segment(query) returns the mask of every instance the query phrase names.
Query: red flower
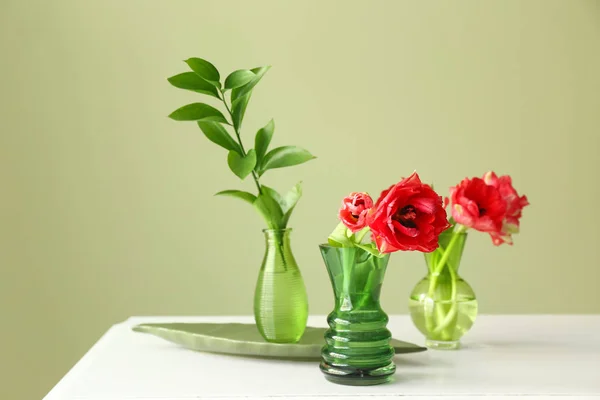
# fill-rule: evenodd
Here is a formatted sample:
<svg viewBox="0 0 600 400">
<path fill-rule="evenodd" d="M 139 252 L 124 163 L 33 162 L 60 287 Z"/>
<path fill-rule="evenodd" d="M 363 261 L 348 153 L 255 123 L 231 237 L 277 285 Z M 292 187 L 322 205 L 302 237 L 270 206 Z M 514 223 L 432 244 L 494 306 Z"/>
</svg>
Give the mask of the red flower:
<svg viewBox="0 0 600 400">
<path fill-rule="evenodd" d="M 517 192 L 512 185 L 511 177 L 507 175 L 499 177 L 492 171 L 490 171 L 484 175 L 483 179 L 486 184 L 490 186 L 495 187 L 506 204 L 506 208 L 500 231 L 490 233 L 494 245 L 498 246 L 504 243 L 512 244 L 512 234 L 519 232 L 519 221 L 522 215 L 522 209 L 529 204 L 528 200 L 526 196 L 519 196 Z"/>
<path fill-rule="evenodd" d="M 339 211 L 339 217 L 346 227 L 350 229 L 352 232 L 356 232 L 362 229 L 366 226 L 366 215 L 373 205 L 373 200 L 367 193 L 359 192 L 354 192 L 343 199 L 342 206 Z"/>
<path fill-rule="evenodd" d="M 506 209 L 506 203 L 496 187 L 487 185 L 483 179 L 477 178 L 470 179 L 466 178 L 458 185 L 450 188 L 452 207 L 452 215 L 456 222 L 465 226 L 471 228 L 484 232 L 500 232 L 502 227 L 503 220 Z"/>
<path fill-rule="evenodd" d="M 371 229 L 373 238 L 379 250 L 383 253 L 389 253 L 401 250 L 416 250 L 424 252 L 433 252 L 438 246 L 438 236 L 451 225 L 448 222 L 446 212 L 443 207 L 442 198 L 428 185 L 422 183 L 416 171 L 409 177 L 383 191 L 375 206 L 370 210 L 367 223 Z"/>
</svg>

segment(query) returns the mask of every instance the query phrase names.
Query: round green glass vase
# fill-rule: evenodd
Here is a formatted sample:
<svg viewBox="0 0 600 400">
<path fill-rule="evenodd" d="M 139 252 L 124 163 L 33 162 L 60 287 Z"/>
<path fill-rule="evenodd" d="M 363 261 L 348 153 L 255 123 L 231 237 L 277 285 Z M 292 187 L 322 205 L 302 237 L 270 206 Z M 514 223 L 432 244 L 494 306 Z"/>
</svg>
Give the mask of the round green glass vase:
<svg viewBox="0 0 600 400">
<path fill-rule="evenodd" d="M 458 270 L 467 237 L 465 232 L 454 232 L 450 229 L 441 235 L 439 241 L 440 247 L 432 253 L 425 253 L 425 259 L 428 269 L 428 274 L 415 287 L 410 295 L 409 304 L 410 312 L 413 323 L 426 338 L 426 346 L 431 349 L 452 350 L 460 348 L 460 340 L 464 334 L 470 330 L 477 316 L 478 306 L 474 291 L 468 283 L 458 275 Z"/>
<path fill-rule="evenodd" d="M 319 366 L 326 378 L 335 383 L 349 385 L 372 385 L 384 383 L 391 380 L 395 371 L 395 366 L 393 362 L 394 350 L 390 345 L 391 334 L 387 327 L 388 317 L 380 305 L 380 295 L 389 255 L 379 258 L 362 249 L 354 247 L 344 248 L 321 245 L 320 249 L 332 284 L 335 297 L 335 309 L 329 315 L 327 319 L 329 327 L 325 335 L 326 343 L 322 349 L 322 360 Z"/>
<path fill-rule="evenodd" d="M 308 299 L 303 279 L 291 249 L 290 242 L 291 229 L 278 230 L 266 229 L 264 232 L 266 240 L 266 248 L 255 291 L 254 302 L 254 313 L 256 324 L 260 333 L 266 341 L 276 343 L 295 343 L 299 341 L 305 331 L 308 315 Z"/>
</svg>

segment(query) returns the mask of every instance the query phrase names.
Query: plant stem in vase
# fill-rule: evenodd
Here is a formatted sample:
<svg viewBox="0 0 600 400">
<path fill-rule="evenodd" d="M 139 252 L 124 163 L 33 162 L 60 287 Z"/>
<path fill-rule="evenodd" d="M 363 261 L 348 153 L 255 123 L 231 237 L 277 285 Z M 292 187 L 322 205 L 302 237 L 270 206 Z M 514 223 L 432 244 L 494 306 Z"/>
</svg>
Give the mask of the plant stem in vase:
<svg viewBox="0 0 600 400">
<path fill-rule="evenodd" d="M 433 252 L 424 254 L 428 269 L 428 275 L 417 284 L 410 296 L 409 305 L 412 319 L 417 328 L 426 336 L 426 347 L 438 349 L 455 349 L 459 347 L 461 338 L 472 326 L 476 318 L 478 309 L 476 297 L 470 285 L 459 276 L 458 270 L 467 235 L 464 231 L 460 229 L 453 233 L 451 229 L 440 235 L 440 247 Z"/>
</svg>

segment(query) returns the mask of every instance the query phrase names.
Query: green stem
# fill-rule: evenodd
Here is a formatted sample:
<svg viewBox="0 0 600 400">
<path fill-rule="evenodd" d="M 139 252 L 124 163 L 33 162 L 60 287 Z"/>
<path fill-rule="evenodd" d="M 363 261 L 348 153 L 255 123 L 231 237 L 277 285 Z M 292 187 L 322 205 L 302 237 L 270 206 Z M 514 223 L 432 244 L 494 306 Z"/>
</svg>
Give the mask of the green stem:
<svg viewBox="0 0 600 400">
<path fill-rule="evenodd" d="M 363 239 L 366 235 L 369 231 L 370 233 L 370 228 L 366 227 L 360 231 L 356 237 L 356 239 L 357 243 L 361 243 Z"/>
<path fill-rule="evenodd" d="M 457 275 L 454 267 L 449 264 L 447 264 L 451 279 L 451 307 L 445 317 L 442 312 L 441 318 L 438 319 L 438 323 L 432 333 L 435 334 L 441 333 L 445 336 L 450 340 L 452 335 L 451 336 L 451 332 L 447 332 L 448 326 L 453 319 L 457 311 L 457 304 L 456 300 L 457 288 Z"/>
<path fill-rule="evenodd" d="M 372 268 L 369 260 L 371 258 L 375 256 L 369 254 L 369 258 L 365 263 L 365 267 L 369 269 L 369 271 L 367 275 L 367 279 L 363 288 L 363 293 L 359 302 L 357 308 L 362 308 L 368 300 L 370 300 L 368 296 L 371 294 L 371 290 L 372 284 L 374 277 L 375 271 L 376 273 L 377 264 L 373 262 Z"/>
<path fill-rule="evenodd" d="M 238 127 L 236 127 L 234 122 L 232 125 L 239 145 L 242 152 L 242 156 L 246 156 L 246 152 L 243 144 L 241 138 L 240 133 Z M 233 122 L 233 115 L 232 111 L 227 103 L 224 92 L 219 88 L 220 95 L 221 93 L 221 98 L 230 117 Z M 259 182 L 259 178 L 254 169 L 252 175 L 257 188 L 259 194 L 262 194 L 262 190 L 261 186 Z"/>
<path fill-rule="evenodd" d="M 343 281 L 342 286 L 342 292 L 343 294 L 340 299 L 342 303 L 340 305 L 340 309 L 343 311 L 347 311 L 355 306 L 351 303 L 350 288 L 350 284 L 353 277 L 354 258 L 355 256 L 354 252 L 347 252 L 343 254 L 341 259 L 343 271 L 342 277 Z"/>
<path fill-rule="evenodd" d="M 461 233 L 466 232 L 466 227 L 460 225 L 456 225 L 453 235 L 447 247 L 442 252 L 441 257 L 435 262 L 430 271 L 431 276 L 428 293 L 428 298 L 433 302 L 433 307 L 439 309 L 440 305 L 435 305 L 434 297 L 438 284 L 438 280 L 441 273 L 446 266 L 449 270 L 451 283 L 451 308 L 446 315 L 439 315 L 438 322 L 434 329 L 433 316 L 431 312 L 426 315 L 426 322 L 427 330 L 436 334 L 446 329 L 448 324 L 452 321 L 456 312 L 456 300 L 457 284 L 456 279 L 457 277 L 456 272 L 452 266 L 450 266 L 448 261 L 452 250 L 456 243 Z"/>
</svg>

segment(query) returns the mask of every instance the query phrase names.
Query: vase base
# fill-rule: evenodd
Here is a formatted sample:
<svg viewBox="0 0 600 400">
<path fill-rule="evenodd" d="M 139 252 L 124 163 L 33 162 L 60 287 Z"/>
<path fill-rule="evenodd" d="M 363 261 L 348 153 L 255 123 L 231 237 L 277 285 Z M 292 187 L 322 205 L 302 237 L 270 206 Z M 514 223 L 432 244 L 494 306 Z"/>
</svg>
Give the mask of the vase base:
<svg viewBox="0 0 600 400">
<path fill-rule="evenodd" d="M 365 386 L 376 385 L 390 382 L 393 378 L 396 368 L 394 362 L 386 366 L 372 369 L 363 369 L 336 367 L 321 361 L 320 368 L 327 380 L 333 383 L 344 385 L 357 386 Z"/>
<path fill-rule="evenodd" d="M 460 348 L 460 341 L 442 341 L 426 339 L 425 346 L 430 349 L 441 350 L 456 350 Z"/>
</svg>

